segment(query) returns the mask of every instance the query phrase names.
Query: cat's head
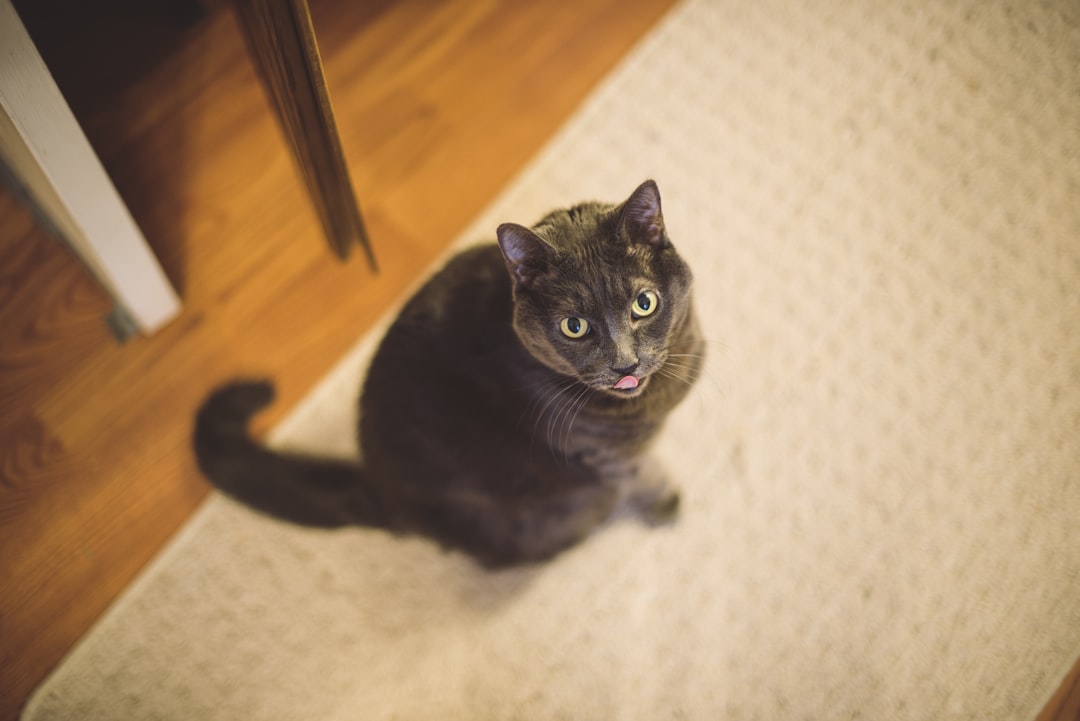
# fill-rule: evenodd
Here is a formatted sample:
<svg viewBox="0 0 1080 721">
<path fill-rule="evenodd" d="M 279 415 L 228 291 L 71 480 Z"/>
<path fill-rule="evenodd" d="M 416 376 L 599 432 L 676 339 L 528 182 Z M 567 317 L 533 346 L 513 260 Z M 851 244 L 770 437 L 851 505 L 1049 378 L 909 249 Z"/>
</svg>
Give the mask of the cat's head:
<svg viewBox="0 0 1080 721">
<path fill-rule="evenodd" d="M 692 274 L 671 243 L 664 224 L 658 187 L 649 179 L 621 205 L 587 203 L 551 213 L 532 228 L 507 223 L 498 227 L 498 241 L 514 285 L 514 329 L 531 354 L 550 368 L 577 379 L 592 388 L 629 399 L 644 391 L 652 375 L 667 361 L 672 332 L 682 326 L 689 312 Z"/>
</svg>

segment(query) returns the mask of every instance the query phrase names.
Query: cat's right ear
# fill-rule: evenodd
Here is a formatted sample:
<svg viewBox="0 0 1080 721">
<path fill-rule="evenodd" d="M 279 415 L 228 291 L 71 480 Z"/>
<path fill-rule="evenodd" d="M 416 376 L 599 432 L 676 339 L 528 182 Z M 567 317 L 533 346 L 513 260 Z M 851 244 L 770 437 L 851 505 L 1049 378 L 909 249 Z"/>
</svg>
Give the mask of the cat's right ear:
<svg viewBox="0 0 1080 721">
<path fill-rule="evenodd" d="M 552 249 L 543 239 L 526 227 L 512 223 L 506 223 L 499 226 L 497 230 L 498 242 L 508 269 L 516 285 L 528 286 L 538 277 L 547 273 L 550 267 Z"/>
</svg>

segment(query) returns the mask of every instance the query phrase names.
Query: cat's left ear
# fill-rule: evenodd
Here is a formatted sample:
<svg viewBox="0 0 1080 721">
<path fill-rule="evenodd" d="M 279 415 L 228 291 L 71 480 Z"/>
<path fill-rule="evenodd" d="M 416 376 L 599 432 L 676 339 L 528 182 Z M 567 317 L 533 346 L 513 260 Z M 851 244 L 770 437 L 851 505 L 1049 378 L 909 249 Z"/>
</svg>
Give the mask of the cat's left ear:
<svg viewBox="0 0 1080 721">
<path fill-rule="evenodd" d="M 549 270 L 553 251 L 549 245 L 533 231 L 523 226 L 512 223 L 504 223 L 497 228 L 498 242 L 508 269 L 516 285 L 528 286 L 537 278 L 546 274 Z"/>
<path fill-rule="evenodd" d="M 633 243 L 641 243 L 656 249 L 662 249 L 671 245 L 667 236 L 662 213 L 660 195 L 656 183 L 652 180 L 647 180 L 636 189 L 620 210 L 619 229 Z"/>
</svg>

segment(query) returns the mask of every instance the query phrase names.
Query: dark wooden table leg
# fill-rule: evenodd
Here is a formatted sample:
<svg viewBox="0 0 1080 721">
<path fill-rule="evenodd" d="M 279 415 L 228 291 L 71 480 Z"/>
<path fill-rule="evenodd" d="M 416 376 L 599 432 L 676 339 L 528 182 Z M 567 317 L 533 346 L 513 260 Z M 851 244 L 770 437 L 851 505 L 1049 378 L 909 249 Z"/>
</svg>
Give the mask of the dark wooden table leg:
<svg viewBox="0 0 1080 721">
<path fill-rule="evenodd" d="M 343 259 L 347 258 L 353 243 L 360 243 L 373 269 L 376 265 L 342 151 L 306 0 L 234 0 L 240 23 L 289 143 L 331 247 Z"/>
</svg>

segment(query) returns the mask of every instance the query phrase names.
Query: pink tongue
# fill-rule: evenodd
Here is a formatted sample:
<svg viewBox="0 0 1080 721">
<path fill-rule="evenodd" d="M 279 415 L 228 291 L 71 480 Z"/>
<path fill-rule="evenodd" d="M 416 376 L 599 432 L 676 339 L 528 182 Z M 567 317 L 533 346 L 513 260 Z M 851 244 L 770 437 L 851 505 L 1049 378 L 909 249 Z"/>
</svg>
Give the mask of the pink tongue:
<svg viewBox="0 0 1080 721">
<path fill-rule="evenodd" d="M 628 375 L 620 379 L 614 386 L 615 389 L 635 389 L 638 385 L 638 380 L 633 376 Z"/>
</svg>

